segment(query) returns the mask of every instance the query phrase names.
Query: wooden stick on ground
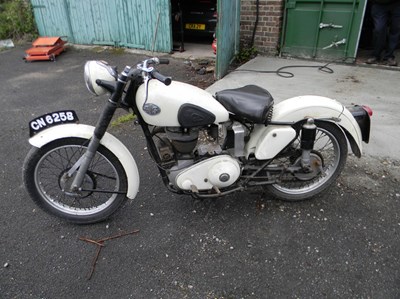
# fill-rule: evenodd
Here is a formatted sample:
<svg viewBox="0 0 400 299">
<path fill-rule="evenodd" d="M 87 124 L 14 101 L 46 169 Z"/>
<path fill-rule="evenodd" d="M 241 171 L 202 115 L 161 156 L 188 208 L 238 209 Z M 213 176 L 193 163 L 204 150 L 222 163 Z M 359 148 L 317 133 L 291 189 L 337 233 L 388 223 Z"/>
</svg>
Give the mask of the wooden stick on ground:
<svg viewBox="0 0 400 299">
<path fill-rule="evenodd" d="M 135 234 L 139 232 L 139 230 L 134 230 L 132 231 L 123 233 L 122 231 L 120 234 L 104 238 L 97 240 L 90 239 L 85 237 L 80 237 L 79 240 L 87 242 L 93 244 L 95 244 L 97 247 L 96 253 L 94 259 L 93 259 L 90 273 L 88 277 L 89 281 L 92 277 L 94 273 L 95 269 L 101 250 L 104 246 L 104 242 L 111 240 L 129 235 Z"/>
</svg>

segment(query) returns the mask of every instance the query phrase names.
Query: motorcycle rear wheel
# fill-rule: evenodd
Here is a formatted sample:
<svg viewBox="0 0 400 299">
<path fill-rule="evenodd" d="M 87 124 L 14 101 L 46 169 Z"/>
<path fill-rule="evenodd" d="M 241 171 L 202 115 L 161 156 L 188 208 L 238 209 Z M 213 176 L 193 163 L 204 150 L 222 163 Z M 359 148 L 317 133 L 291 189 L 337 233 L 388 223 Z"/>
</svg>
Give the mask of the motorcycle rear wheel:
<svg viewBox="0 0 400 299">
<path fill-rule="evenodd" d="M 308 199 L 324 191 L 335 181 L 342 171 L 345 165 L 348 151 L 347 140 L 343 131 L 335 124 L 328 122 L 315 121 L 317 127 L 316 138 L 312 154 L 314 158 L 322 163 L 322 171 L 317 175 L 311 178 L 306 177 L 297 180 L 295 175 L 285 174 L 284 178 L 280 177 L 280 182 L 272 185 L 267 185 L 266 188 L 273 196 L 286 201 L 299 201 Z M 277 164 L 281 166 L 287 166 L 292 165 L 294 160 L 299 159 L 298 157 L 286 157 L 277 159 L 270 164 Z M 298 139 L 293 142 L 292 149 L 296 149 L 300 151 L 300 133 Z M 299 173 L 297 176 L 302 177 Z"/>
<path fill-rule="evenodd" d="M 71 192 L 67 190 L 74 177 L 67 178 L 66 173 L 83 154 L 86 150 L 89 141 L 87 139 L 70 137 L 56 140 L 40 148 L 32 148 L 25 159 L 23 171 L 23 177 L 26 188 L 30 196 L 39 207 L 51 214 L 73 223 L 80 224 L 95 223 L 107 219 L 125 202 L 126 196 L 122 193 L 127 191 L 127 179 L 124 169 L 116 156 L 104 146 L 100 145 L 93 159 L 85 176 L 82 186 L 83 191 Z"/>
</svg>

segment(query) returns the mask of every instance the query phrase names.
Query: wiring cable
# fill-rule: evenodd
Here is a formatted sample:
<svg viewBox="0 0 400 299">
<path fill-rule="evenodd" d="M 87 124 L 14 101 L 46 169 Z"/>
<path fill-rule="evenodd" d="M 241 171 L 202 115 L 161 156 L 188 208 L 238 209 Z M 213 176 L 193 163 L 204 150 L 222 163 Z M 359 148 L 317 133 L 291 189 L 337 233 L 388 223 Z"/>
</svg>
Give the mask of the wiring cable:
<svg viewBox="0 0 400 299">
<path fill-rule="evenodd" d="M 295 76 L 294 73 L 288 71 L 285 69 L 294 68 L 317 68 L 318 70 L 319 71 L 330 74 L 333 74 L 334 72 L 332 68 L 328 67 L 331 64 L 340 62 L 344 63 L 347 59 L 356 59 L 353 57 L 347 57 L 331 61 L 322 65 L 290 65 L 281 67 L 274 71 L 261 70 L 241 69 L 237 69 L 233 72 L 251 72 L 267 74 L 275 74 L 283 78 L 292 78 Z"/>
</svg>

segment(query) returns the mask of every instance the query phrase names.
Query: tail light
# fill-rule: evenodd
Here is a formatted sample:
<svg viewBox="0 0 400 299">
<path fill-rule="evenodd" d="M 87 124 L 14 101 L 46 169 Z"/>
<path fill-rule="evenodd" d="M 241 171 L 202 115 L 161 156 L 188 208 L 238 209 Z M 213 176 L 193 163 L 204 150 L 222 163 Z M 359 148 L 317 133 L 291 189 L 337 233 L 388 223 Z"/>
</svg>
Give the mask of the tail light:
<svg viewBox="0 0 400 299">
<path fill-rule="evenodd" d="M 370 117 L 373 115 L 373 111 L 369 106 L 363 105 L 362 108 L 367 112 Z"/>
<path fill-rule="evenodd" d="M 373 112 L 371 108 L 367 106 L 354 105 L 352 106 L 348 106 L 347 108 L 351 113 L 359 126 L 362 134 L 362 140 L 367 143 L 369 142 L 370 132 L 370 117 L 372 116 Z"/>
</svg>

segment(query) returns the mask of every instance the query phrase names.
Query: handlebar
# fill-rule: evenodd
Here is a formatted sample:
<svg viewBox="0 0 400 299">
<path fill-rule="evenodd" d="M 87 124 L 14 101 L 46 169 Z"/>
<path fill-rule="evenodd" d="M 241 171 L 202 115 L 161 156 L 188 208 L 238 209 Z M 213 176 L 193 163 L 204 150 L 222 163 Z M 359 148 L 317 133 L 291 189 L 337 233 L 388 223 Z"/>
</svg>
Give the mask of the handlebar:
<svg viewBox="0 0 400 299">
<path fill-rule="evenodd" d="M 146 69 L 151 67 L 151 65 L 165 64 L 169 64 L 169 59 L 165 58 L 164 58 L 152 57 L 154 58 L 150 58 L 143 61 L 142 63 L 138 64 L 138 68 Z"/>
<path fill-rule="evenodd" d="M 169 85 L 171 84 L 172 80 L 172 78 L 170 77 L 165 76 L 158 72 L 158 71 L 155 70 L 151 72 L 151 76 L 156 79 L 168 86 Z"/>
<path fill-rule="evenodd" d="M 152 57 L 154 58 L 147 59 L 145 60 L 141 63 L 137 65 L 137 69 L 141 71 L 144 78 L 153 78 L 158 80 L 166 85 L 170 85 L 172 81 L 172 78 L 163 75 L 156 70 L 155 69 L 152 65 L 163 64 L 169 64 L 169 59 L 165 58 Z"/>
<path fill-rule="evenodd" d="M 143 83 L 145 87 L 146 98 L 143 107 L 145 107 L 147 101 L 149 81 L 154 78 L 158 80 L 167 86 L 172 83 L 172 78 L 163 75 L 156 70 L 153 66 L 159 64 L 169 64 L 169 59 L 163 58 L 160 59 L 156 57 L 145 60 L 137 64 L 136 68 L 126 66 L 122 72 L 118 74 L 118 79 L 114 82 L 110 82 L 99 79 L 96 80 L 96 83 L 111 92 L 111 96 L 109 100 L 114 103 L 118 103 L 120 101 L 126 85 L 130 80 L 136 80 L 135 85 L 130 85 L 126 94 L 125 97 L 127 96 L 130 86 L 138 86 Z M 140 82 L 137 82 L 136 78 L 140 78 Z"/>
</svg>

